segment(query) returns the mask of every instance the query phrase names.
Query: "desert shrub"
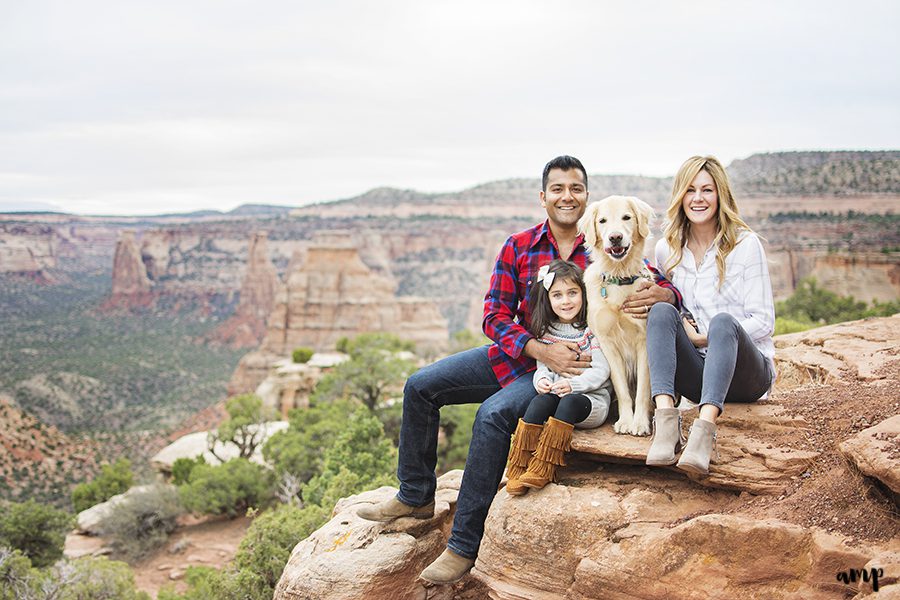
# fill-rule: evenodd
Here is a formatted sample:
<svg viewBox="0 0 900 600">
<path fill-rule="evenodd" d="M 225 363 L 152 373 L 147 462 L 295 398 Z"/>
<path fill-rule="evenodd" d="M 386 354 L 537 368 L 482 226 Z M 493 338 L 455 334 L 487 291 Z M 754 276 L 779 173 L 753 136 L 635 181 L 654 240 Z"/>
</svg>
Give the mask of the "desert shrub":
<svg viewBox="0 0 900 600">
<path fill-rule="evenodd" d="M 337 365 L 318 382 L 311 399 L 317 402 L 331 401 L 343 398 L 352 398 L 365 404 L 370 410 L 374 410 L 384 399 L 388 391 L 393 388 L 401 388 L 403 382 L 415 369 L 414 364 L 408 360 L 399 356 L 399 352 L 410 351 L 415 347 L 410 342 L 406 342 L 391 334 L 381 333 L 366 333 L 348 341 L 343 337 L 337 344 L 346 353 L 350 355 L 350 359 Z"/>
<path fill-rule="evenodd" d="M 122 502 L 116 503 L 100 525 L 103 535 L 109 536 L 114 551 L 128 560 L 138 559 L 165 542 L 169 533 L 175 529 L 178 516 L 184 512 L 180 502 L 177 489 L 172 486 L 159 484 L 131 492 Z"/>
<path fill-rule="evenodd" d="M 292 355 L 292 359 L 294 363 L 307 363 L 312 357 L 314 353 L 313 349 L 306 347 L 298 347 L 293 350 Z"/>
<path fill-rule="evenodd" d="M 254 394 L 244 394 L 227 399 L 225 407 L 230 417 L 222 422 L 215 431 L 209 433 L 207 443 L 209 452 L 222 462 L 226 462 L 216 454 L 215 448 L 216 442 L 235 444 L 238 448 L 240 458 L 250 458 L 264 438 L 265 432 L 263 424 L 274 417 L 274 410 L 264 406 L 261 398 Z"/>
<path fill-rule="evenodd" d="M 188 482 L 191 474 L 195 467 L 207 464 L 202 455 L 199 455 L 193 459 L 181 457 L 175 460 L 172 467 L 172 483 L 177 486 L 182 485 Z"/>
<path fill-rule="evenodd" d="M 393 474 L 396 464 L 396 450 L 384 436 L 383 428 L 379 420 L 366 410 L 357 410 L 347 419 L 343 429 L 324 454 L 322 472 L 314 477 L 303 487 L 302 494 L 305 503 L 319 504 L 330 509 L 333 505 L 331 498 L 350 495 L 377 486 L 396 483 Z"/>
<path fill-rule="evenodd" d="M 61 586 L 59 595 L 51 597 L 61 600 L 151 600 L 147 593 L 135 589 L 134 573 L 127 563 L 112 561 L 104 557 L 85 557 L 68 562 L 68 568 L 62 564 L 57 564 L 53 569 L 58 572 L 69 571 L 64 575 L 70 580 Z M 61 578 L 56 575 L 57 581 Z"/>
<path fill-rule="evenodd" d="M 241 543 L 235 556 L 234 563 L 238 570 L 245 570 L 259 575 L 270 597 L 295 546 L 328 520 L 331 511 L 315 505 L 310 505 L 301 509 L 291 505 L 284 505 L 263 514 L 254 520 Z"/>
<path fill-rule="evenodd" d="M 18 600 L 33 597 L 37 590 L 38 584 L 38 573 L 36 569 L 32 569 L 31 562 L 21 551 L 4 546 L 0 546 L 0 600 Z"/>
<path fill-rule="evenodd" d="M 243 458 L 236 458 L 220 465 L 198 465 L 191 472 L 189 482 L 179 487 L 180 496 L 185 507 L 193 513 L 224 514 L 233 517 L 242 514 L 250 507 L 260 507 L 270 502 L 274 493 L 274 474 L 268 469 Z"/>
<path fill-rule="evenodd" d="M 113 496 L 126 492 L 133 484 L 133 474 L 131 470 L 131 462 L 127 459 L 121 458 L 112 465 L 104 465 L 101 469 L 101 473 L 90 482 L 81 484 L 75 487 L 72 492 L 72 500 L 76 512 L 80 512 L 95 505 L 106 501 Z"/>
<path fill-rule="evenodd" d="M 799 321 L 783 317 L 776 317 L 774 335 L 779 335 L 783 334 L 799 332 L 807 330 L 817 326 L 817 324 Z"/>
<path fill-rule="evenodd" d="M 127 564 L 108 560 L 104 557 L 85 557 L 73 560 L 61 560 L 44 569 L 33 568 L 28 558 L 16 551 L 0 546 L 0 600 L 150 600 L 150 595 L 135 589 L 134 574 Z"/>
<path fill-rule="evenodd" d="M 791 297 L 776 304 L 776 315 L 800 323 L 810 323 L 816 326 L 860 319 L 865 317 L 890 316 L 900 311 L 900 300 L 883 302 L 874 301 L 871 307 L 864 302 L 858 301 L 851 296 L 841 296 L 818 286 L 815 278 L 805 278 L 800 281 Z"/>
<path fill-rule="evenodd" d="M 263 445 L 262 453 L 267 462 L 272 465 L 278 475 L 289 473 L 297 477 L 304 483 L 321 471 L 325 451 L 333 442 L 345 425 L 348 415 L 359 407 L 348 401 L 316 402 L 307 409 L 295 409 L 289 412 L 289 428 L 276 433 Z"/>
<path fill-rule="evenodd" d="M 30 500 L 24 503 L 0 502 L 0 545 L 19 551 L 28 558 L 35 567 L 42 567 L 52 564 L 62 556 L 66 533 L 73 527 L 74 517 L 69 513 Z"/>
</svg>

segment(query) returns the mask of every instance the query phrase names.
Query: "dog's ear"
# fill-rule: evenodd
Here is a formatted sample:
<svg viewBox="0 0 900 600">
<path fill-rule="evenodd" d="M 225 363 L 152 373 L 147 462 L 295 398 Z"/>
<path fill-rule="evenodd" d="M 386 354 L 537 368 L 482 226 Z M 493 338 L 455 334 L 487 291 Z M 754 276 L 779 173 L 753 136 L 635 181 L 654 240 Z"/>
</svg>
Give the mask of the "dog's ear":
<svg viewBox="0 0 900 600">
<path fill-rule="evenodd" d="M 578 222 L 578 231 L 584 234 L 585 242 L 585 247 L 589 249 L 596 246 L 598 237 L 596 227 L 596 214 L 600 203 L 596 202 L 588 205 L 585 212 Z"/>
<path fill-rule="evenodd" d="M 637 198 L 632 198 L 631 201 L 635 214 L 638 215 L 638 231 L 640 236 L 644 239 L 650 238 L 651 230 L 652 221 L 655 216 L 654 212 L 651 206 L 645 202 Z"/>
</svg>

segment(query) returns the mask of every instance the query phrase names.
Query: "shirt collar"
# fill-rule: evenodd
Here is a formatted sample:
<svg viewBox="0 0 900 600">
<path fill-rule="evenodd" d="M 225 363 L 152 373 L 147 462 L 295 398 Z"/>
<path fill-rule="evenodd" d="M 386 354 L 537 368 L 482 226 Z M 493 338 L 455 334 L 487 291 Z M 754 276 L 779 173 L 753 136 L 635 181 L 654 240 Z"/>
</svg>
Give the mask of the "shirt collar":
<svg viewBox="0 0 900 600">
<path fill-rule="evenodd" d="M 529 246 L 529 249 L 533 248 L 543 239 L 552 244 L 558 250 L 558 246 L 549 225 L 549 219 L 546 219 L 540 227 L 539 231 L 537 233 L 533 238 Z M 579 233 L 575 240 L 574 249 L 584 244 L 584 233 Z"/>
</svg>

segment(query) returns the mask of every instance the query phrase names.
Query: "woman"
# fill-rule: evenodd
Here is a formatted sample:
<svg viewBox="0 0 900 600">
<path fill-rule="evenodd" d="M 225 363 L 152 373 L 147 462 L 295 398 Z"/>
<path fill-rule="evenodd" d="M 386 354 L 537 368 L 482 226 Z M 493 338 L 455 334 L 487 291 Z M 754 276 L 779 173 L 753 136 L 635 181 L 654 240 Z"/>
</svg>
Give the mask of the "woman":
<svg viewBox="0 0 900 600">
<path fill-rule="evenodd" d="M 674 406 L 676 393 L 700 403 L 699 417 L 693 423 L 686 446 L 677 466 L 683 470 L 706 475 L 716 436 L 716 421 L 726 402 L 750 402 L 766 395 L 774 379 L 774 304 L 765 254 L 758 236 L 741 219 L 724 169 L 716 158 L 695 156 L 685 161 L 675 177 L 664 236 L 656 245 L 656 264 L 682 293 L 686 316 L 664 303 L 654 304 L 649 315 L 647 341 L 652 393 L 655 403 L 654 436 L 646 461 L 650 465 L 672 465 L 683 442 L 679 410 Z"/>
</svg>

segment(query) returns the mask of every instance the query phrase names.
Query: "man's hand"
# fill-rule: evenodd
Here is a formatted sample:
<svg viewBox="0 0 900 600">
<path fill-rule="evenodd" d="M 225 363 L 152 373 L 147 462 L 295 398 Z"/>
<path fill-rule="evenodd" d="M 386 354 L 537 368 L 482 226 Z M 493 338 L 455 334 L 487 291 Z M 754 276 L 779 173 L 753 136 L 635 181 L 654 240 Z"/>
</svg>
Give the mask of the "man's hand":
<svg viewBox="0 0 900 600">
<path fill-rule="evenodd" d="M 541 394 L 545 394 L 550 392 L 551 388 L 551 383 L 549 379 L 545 378 L 540 378 L 535 386 L 536 391 Z"/>
<path fill-rule="evenodd" d="M 566 394 L 571 393 L 572 389 L 571 384 L 568 379 L 560 379 L 553 384 L 551 388 L 551 392 L 559 396 L 562 396 Z"/>
<path fill-rule="evenodd" d="M 672 304 L 675 302 L 675 293 L 669 289 L 646 280 L 640 280 L 636 285 L 636 291 L 628 296 L 626 298 L 621 307 L 622 311 L 627 313 L 634 318 L 646 319 L 651 306 L 658 302 L 666 302 Z"/>
<path fill-rule="evenodd" d="M 536 339 L 530 339 L 524 349 L 526 355 L 542 362 L 553 372 L 563 376 L 577 376 L 590 366 L 592 356 L 586 352 L 582 352 L 575 343 L 567 342 L 561 342 L 548 345 L 540 342 Z"/>
</svg>

